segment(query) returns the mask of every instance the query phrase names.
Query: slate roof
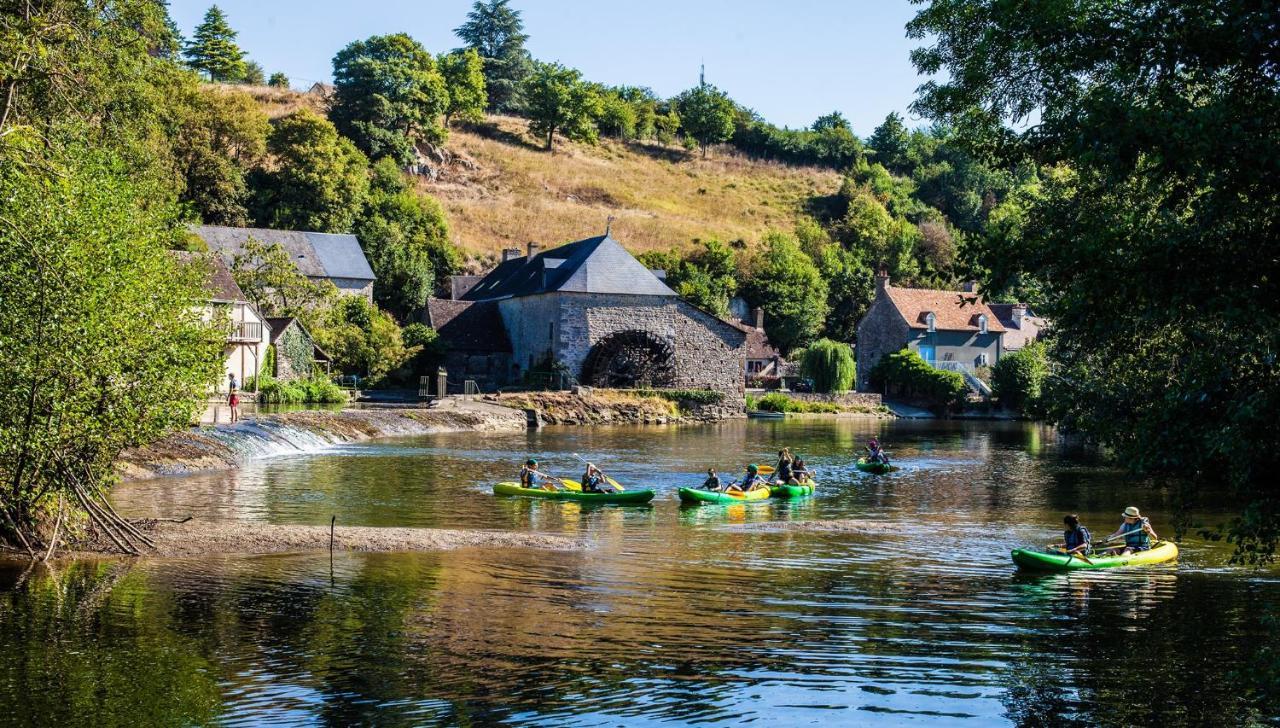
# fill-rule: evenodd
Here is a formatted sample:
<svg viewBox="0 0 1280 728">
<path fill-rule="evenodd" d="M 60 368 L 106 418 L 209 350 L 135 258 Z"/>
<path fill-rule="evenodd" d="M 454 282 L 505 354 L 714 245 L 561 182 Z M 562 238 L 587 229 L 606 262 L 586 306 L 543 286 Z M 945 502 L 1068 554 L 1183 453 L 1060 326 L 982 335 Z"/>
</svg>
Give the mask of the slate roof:
<svg viewBox="0 0 1280 728">
<path fill-rule="evenodd" d="M 1006 329 L 991 309 L 977 293 L 893 287 L 889 286 L 885 290 L 889 300 L 913 329 L 927 329 L 926 317 L 931 311 L 935 316 L 935 326 L 937 330 L 960 331 L 978 331 L 978 315 L 987 315 L 988 332 L 1002 333 Z"/>
<path fill-rule="evenodd" d="M 605 235 L 574 242 L 539 253 L 531 259 L 526 256 L 501 263 L 463 296 L 463 300 L 479 301 L 525 296 L 554 291 L 664 296 L 678 295 L 609 236 Z"/>
<path fill-rule="evenodd" d="M 312 232 L 213 226 L 195 226 L 192 231 L 208 244 L 209 250 L 219 252 L 228 263 L 241 250 L 251 236 L 266 245 L 279 244 L 286 250 L 302 274 L 314 278 L 344 278 L 373 281 L 375 277 L 355 235 L 346 234 L 332 234 Z"/>
<path fill-rule="evenodd" d="M 210 296 L 210 300 L 220 302 L 249 302 L 246 298 L 223 259 L 219 256 L 207 253 L 200 253 L 180 251 L 169 251 L 176 260 L 185 265 L 202 261 L 210 267 L 210 277 L 205 287 Z"/>
<path fill-rule="evenodd" d="M 450 350 L 478 352 L 512 352 L 512 347 L 496 301 L 460 301 L 430 298 L 427 303 L 427 324 L 436 330 Z"/>
</svg>

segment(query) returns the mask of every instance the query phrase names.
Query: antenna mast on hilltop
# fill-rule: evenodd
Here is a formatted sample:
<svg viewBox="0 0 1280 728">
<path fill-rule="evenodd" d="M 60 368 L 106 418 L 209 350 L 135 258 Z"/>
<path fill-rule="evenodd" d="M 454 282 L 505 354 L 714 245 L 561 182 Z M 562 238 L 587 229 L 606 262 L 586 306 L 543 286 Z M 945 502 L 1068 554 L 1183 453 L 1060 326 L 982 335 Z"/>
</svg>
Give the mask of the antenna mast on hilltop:
<svg viewBox="0 0 1280 728">
<path fill-rule="evenodd" d="M 702 62 L 700 66 L 699 87 L 704 89 L 705 85 L 705 62 Z"/>
<path fill-rule="evenodd" d="M 607 217 L 605 236 L 609 236 L 611 232 L 611 225 L 615 218 L 612 214 Z"/>
</svg>

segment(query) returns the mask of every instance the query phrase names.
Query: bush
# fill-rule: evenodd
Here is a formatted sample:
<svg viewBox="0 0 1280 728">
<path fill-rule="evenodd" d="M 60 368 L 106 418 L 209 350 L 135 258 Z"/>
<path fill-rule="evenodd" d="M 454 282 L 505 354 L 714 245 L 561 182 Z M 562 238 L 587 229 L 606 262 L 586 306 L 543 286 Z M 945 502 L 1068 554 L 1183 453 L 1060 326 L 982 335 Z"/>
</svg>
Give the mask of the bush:
<svg viewBox="0 0 1280 728">
<path fill-rule="evenodd" d="M 1045 344 L 1034 342 L 1020 350 L 1005 354 L 992 369 L 991 382 L 994 394 L 1003 406 L 1011 410 L 1031 414 L 1039 413 L 1042 409 L 1044 383 L 1049 371 L 1049 366 Z"/>
<path fill-rule="evenodd" d="M 834 403 L 824 402 L 809 402 L 792 399 L 780 393 L 774 392 L 765 395 L 755 402 L 756 408 L 765 411 L 791 413 L 839 413 L 844 409 Z"/>
<path fill-rule="evenodd" d="M 282 381 L 263 376 L 257 383 L 259 403 L 270 404 L 337 403 L 347 402 L 347 394 L 330 380 L 316 378 Z M 252 388 L 252 380 L 246 385 Z"/>
<path fill-rule="evenodd" d="M 813 381 L 815 391 L 823 393 L 843 392 L 851 389 L 855 378 L 856 366 L 849 345 L 823 338 L 815 342 L 806 349 L 801 360 L 802 373 Z"/>
<path fill-rule="evenodd" d="M 968 388 L 963 375 L 957 372 L 940 370 L 931 366 L 916 353 L 906 349 L 882 357 L 868 375 L 873 387 L 925 403 L 931 408 L 940 412 L 960 409 L 966 401 Z"/>
<path fill-rule="evenodd" d="M 642 388 L 629 391 L 641 396 L 659 397 L 676 403 L 687 402 L 702 405 L 717 404 L 723 401 L 725 397 L 723 392 L 707 389 L 646 389 Z"/>
</svg>

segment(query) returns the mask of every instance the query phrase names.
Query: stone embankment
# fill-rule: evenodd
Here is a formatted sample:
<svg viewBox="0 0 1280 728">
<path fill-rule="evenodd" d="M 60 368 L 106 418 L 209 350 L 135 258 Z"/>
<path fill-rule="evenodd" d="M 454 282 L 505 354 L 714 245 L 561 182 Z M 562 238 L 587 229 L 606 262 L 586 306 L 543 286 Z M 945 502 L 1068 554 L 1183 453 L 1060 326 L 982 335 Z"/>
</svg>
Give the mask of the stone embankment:
<svg viewBox="0 0 1280 728">
<path fill-rule="evenodd" d="M 577 392 L 524 392 L 487 395 L 484 400 L 497 404 L 536 412 L 538 424 L 559 425 L 645 424 L 666 424 L 711 421 L 745 416 L 741 405 L 687 403 L 680 405 L 663 397 L 605 390 L 584 390 Z"/>
<path fill-rule="evenodd" d="M 386 437 L 469 431 L 521 430 L 526 427 L 525 415 L 518 410 L 481 403 L 448 402 L 439 407 L 367 408 L 336 411 L 301 411 L 257 416 L 235 424 L 195 428 L 173 434 L 144 447 L 126 451 L 117 466 L 123 480 L 138 480 L 152 477 L 188 474 L 201 471 L 233 469 L 256 457 L 307 451 L 333 445 Z"/>
</svg>

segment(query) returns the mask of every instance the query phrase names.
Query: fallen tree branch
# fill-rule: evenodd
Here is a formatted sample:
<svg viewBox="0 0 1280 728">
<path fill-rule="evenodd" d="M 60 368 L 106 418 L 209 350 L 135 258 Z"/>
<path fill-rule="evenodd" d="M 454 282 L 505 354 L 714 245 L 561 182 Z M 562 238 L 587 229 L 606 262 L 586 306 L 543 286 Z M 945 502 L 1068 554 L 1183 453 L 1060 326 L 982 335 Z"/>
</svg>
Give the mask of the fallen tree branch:
<svg viewBox="0 0 1280 728">
<path fill-rule="evenodd" d="M 58 514 L 52 536 L 49 543 L 48 548 L 42 560 L 43 563 L 47 563 L 55 550 L 64 515 L 64 499 L 63 494 L 59 491 L 58 502 Z"/>
</svg>

